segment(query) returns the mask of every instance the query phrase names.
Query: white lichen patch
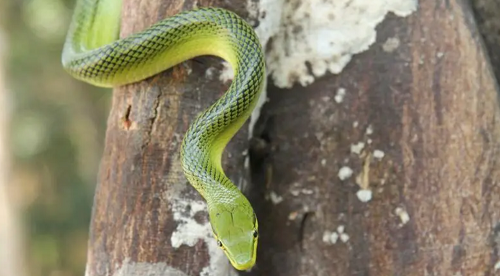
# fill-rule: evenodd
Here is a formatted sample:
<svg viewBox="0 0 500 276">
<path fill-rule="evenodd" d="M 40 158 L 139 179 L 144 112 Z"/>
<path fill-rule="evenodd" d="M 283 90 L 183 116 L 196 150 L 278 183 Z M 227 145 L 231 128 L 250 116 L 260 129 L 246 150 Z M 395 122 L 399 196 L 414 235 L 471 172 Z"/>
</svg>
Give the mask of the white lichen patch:
<svg viewBox="0 0 500 276">
<path fill-rule="evenodd" d="M 425 59 L 424 55 L 421 55 L 419 59 L 419 64 L 422 65 L 425 63 L 424 57 Z"/>
<path fill-rule="evenodd" d="M 298 214 L 298 213 L 299 212 L 295 211 L 290 213 L 289 212 L 288 219 L 293 221 L 294 220 L 297 218 Z"/>
<path fill-rule="evenodd" d="M 400 40 L 396 37 L 391 37 L 393 38 L 388 38 L 384 44 L 383 43 L 382 47 L 385 52 L 392 52 L 398 48 L 400 44 Z"/>
<path fill-rule="evenodd" d="M 366 130 L 366 132 L 365 130 L 366 135 L 370 135 L 374 133 L 373 132 L 374 130 L 372 125 L 369 125 Z"/>
<path fill-rule="evenodd" d="M 385 153 L 381 150 L 374 150 L 373 155 L 374 158 L 381 159 L 385 156 Z"/>
<path fill-rule="evenodd" d="M 500 261 L 499 261 L 495 264 L 494 269 L 496 271 L 500 271 Z"/>
<path fill-rule="evenodd" d="M 323 235 L 323 242 L 329 244 L 336 244 L 339 238 L 339 234 L 337 232 L 325 231 Z"/>
<path fill-rule="evenodd" d="M 337 241 L 339 236 L 336 232 L 333 232 L 330 236 L 330 243 L 335 244 L 336 244 Z"/>
<path fill-rule="evenodd" d="M 172 235 L 171 239 L 171 243 L 174 248 L 177 248 L 184 244 L 189 246 L 193 246 L 197 243 L 200 238 L 198 234 L 199 232 L 203 232 L 205 230 L 209 227 L 209 223 L 199 224 L 193 217 L 199 212 L 205 211 L 207 207 L 205 202 L 199 201 L 190 201 L 188 205 L 187 200 L 182 203 L 179 202 L 178 204 L 172 205 L 173 209 L 173 214 L 174 220 L 178 222 L 178 226 L 176 230 Z M 186 210 L 190 210 L 187 213 Z"/>
<path fill-rule="evenodd" d="M 248 0 L 247 5 L 250 23 L 257 25 L 255 31 L 264 49 L 268 49 L 266 56 L 267 73 L 272 75 L 275 85 L 279 87 L 291 87 L 296 81 L 305 86 L 327 72 L 339 73 L 351 59 L 352 55 L 367 50 L 375 40 L 376 34 L 375 27 L 383 20 L 387 13 L 392 12 L 398 16 L 407 16 L 417 9 L 417 0 L 342 0 L 334 1 L 312 0 L 307 1 L 299 0 L 262 0 L 258 1 Z M 267 98 L 267 92 L 265 88 L 250 118 L 249 131 L 249 137 L 252 137 L 254 125 L 259 117 L 261 109 Z M 219 78 L 224 82 L 234 78 L 233 70 L 225 63 L 225 68 Z M 312 74 L 308 70 L 306 63 L 311 64 Z M 343 99 L 338 94 L 335 101 Z"/>
<path fill-rule="evenodd" d="M 345 227 L 344 225 L 341 225 L 337 227 L 337 232 L 340 234 L 344 233 Z"/>
<path fill-rule="evenodd" d="M 345 231 L 345 226 L 343 225 L 339 225 L 336 230 L 337 231 L 325 231 L 322 238 L 323 242 L 329 244 L 336 244 L 339 239 L 343 242 L 345 243 L 349 240 L 349 236 Z"/>
<path fill-rule="evenodd" d="M 351 59 L 352 55 L 365 51 L 375 42 L 376 34 L 375 28 L 383 20 L 387 13 L 392 12 L 399 16 L 406 16 L 416 10 L 417 0 L 374 0 L 370 1 L 358 0 L 340 0 L 334 1 L 312 0 L 307 1 L 299 0 L 262 0 L 257 4 L 249 0 L 251 15 L 260 22 L 256 30 L 267 50 L 268 69 L 277 87 L 291 87 L 296 81 L 305 86 L 313 82 L 315 78 L 323 75 L 328 72 L 339 73 Z M 306 62 L 311 65 L 312 73 L 307 69 Z M 265 45 L 272 36 L 271 45 Z"/>
<path fill-rule="evenodd" d="M 371 200 L 372 198 L 372 191 L 367 189 L 360 189 L 356 194 L 356 195 L 360 201 L 365 203 Z"/>
<path fill-rule="evenodd" d="M 343 234 L 340 234 L 340 240 L 345 243 L 348 242 L 349 238 L 349 235 L 345 233 L 341 233 Z"/>
<path fill-rule="evenodd" d="M 186 64 L 188 63 L 183 63 L 184 67 L 185 68 L 188 75 L 190 75 L 192 72 L 192 67 L 188 65 Z"/>
<path fill-rule="evenodd" d="M 225 61 L 222 62 L 223 68 L 219 77 L 220 81 L 224 82 L 225 83 L 233 80 L 234 78 L 234 71 L 229 63 Z"/>
<path fill-rule="evenodd" d="M 346 93 L 346 90 L 343 88 L 339 88 L 337 91 L 337 92 L 334 98 L 337 103 L 342 103 L 343 100 Z"/>
<path fill-rule="evenodd" d="M 330 231 L 325 231 L 323 234 L 323 239 L 322 237 L 323 242 L 328 243 L 330 241 L 330 237 L 331 233 Z"/>
<path fill-rule="evenodd" d="M 343 181 L 351 177 L 353 173 L 353 171 L 350 167 L 346 166 L 344 166 L 339 170 L 338 175 L 339 179 Z"/>
<path fill-rule="evenodd" d="M 193 246 L 199 241 L 202 240 L 206 245 L 208 249 L 210 257 L 210 261 L 208 266 L 204 267 L 200 275 L 210 275 L 227 274 L 231 269 L 228 261 L 222 250 L 218 247 L 214 238 L 213 237 L 210 222 L 207 220 L 201 223 L 195 220 L 194 216 L 199 212 L 204 212 L 208 209 L 206 203 L 203 201 L 190 200 L 186 199 L 181 200 L 173 194 L 168 197 L 169 202 L 171 202 L 173 217 L 177 224 L 177 227 L 172 234 L 171 239 L 171 243 L 172 247 L 177 248 L 182 245 Z"/>
<path fill-rule="evenodd" d="M 370 200 L 371 200 L 372 193 L 370 189 L 369 190 L 370 182 L 369 176 L 370 174 L 370 163 L 371 153 L 370 153 L 366 156 L 365 157 L 363 167 L 361 171 L 356 177 L 356 182 L 359 186 L 362 189 L 357 192 L 358 200 L 359 198 L 362 202 L 366 202 Z"/>
<path fill-rule="evenodd" d="M 210 68 L 206 69 L 205 73 L 205 77 L 208 79 L 213 79 L 215 73 L 217 69 L 214 67 L 208 67 Z"/>
<path fill-rule="evenodd" d="M 274 205 L 276 205 L 282 202 L 283 201 L 283 197 L 278 195 L 273 191 L 272 190 L 269 194 L 269 197 L 271 201 Z"/>
<path fill-rule="evenodd" d="M 359 155 L 363 149 L 365 145 L 363 142 L 359 142 L 356 144 L 352 144 L 350 147 L 351 152 Z"/>
<path fill-rule="evenodd" d="M 306 195 L 310 195 L 314 193 L 315 192 L 311 189 L 307 189 L 305 188 L 301 190 L 302 193 Z"/>
<path fill-rule="evenodd" d="M 399 225 L 400 227 L 404 225 L 410 221 L 410 217 L 408 213 L 403 208 L 399 207 L 398 206 L 395 210 L 395 214 L 398 216 L 399 216 L 401 223 Z"/>
<path fill-rule="evenodd" d="M 143 262 L 132 262 L 127 257 L 123 262 L 120 268 L 117 269 L 113 274 L 113 276 L 140 276 L 144 275 L 153 276 L 161 276 L 165 275 L 174 276 L 187 276 L 187 274 L 182 271 L 170 266 L 166 263 L 160 262 L 151 263 Z M 87 268 L 86 275 L 88 275 L 89 271 Z"/>
<path fill-rule="evenodd" d="M 249 156 L 246 156 L 244 162 L 244 167 L 245 169 L 249 169 L 250 167 L 250 163 Z"/>
</svg>

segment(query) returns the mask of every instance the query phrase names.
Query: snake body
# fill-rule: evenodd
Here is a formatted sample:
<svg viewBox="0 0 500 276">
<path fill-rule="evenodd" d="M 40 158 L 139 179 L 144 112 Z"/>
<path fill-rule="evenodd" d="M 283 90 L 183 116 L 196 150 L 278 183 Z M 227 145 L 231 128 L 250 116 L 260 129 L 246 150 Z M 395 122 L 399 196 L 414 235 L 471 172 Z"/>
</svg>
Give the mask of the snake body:
<svg viewBox="0 0 500 276">
<path fill-rule="evenodd" d="M 235 73 L 235 77 L 227 92 L 193 121 L 185 134 L 181 148 L 181 162 L 185 175 L 189 182 L 206 200 L 212 229 L 217 242 L 235 268 L 241 270 L 250 268 L 255 264 L 258 235 L 258 222 L 252 207 L 247 199 L 224 173 L 221 164 L 221 155 L 227 143 L 241 127 L 250 115 L 263 88 L 265 73 L 265 64 L 261 45 L 251 26 L 235 14 L 227 10 L 216 8 L 202 8 L 183 12 L 163 20 L 143 31 L 124 38 L 119 39 L 121 0 L 78 0 L 67 36 L 62 55 L 63 66 L 68 73 L 78 79 L 100 87 L 114 87 L 139 81 L 156 74 L 186 60 L 202 55 L 212 55 L 220 57 L 230 63 Z"/>
</svg>

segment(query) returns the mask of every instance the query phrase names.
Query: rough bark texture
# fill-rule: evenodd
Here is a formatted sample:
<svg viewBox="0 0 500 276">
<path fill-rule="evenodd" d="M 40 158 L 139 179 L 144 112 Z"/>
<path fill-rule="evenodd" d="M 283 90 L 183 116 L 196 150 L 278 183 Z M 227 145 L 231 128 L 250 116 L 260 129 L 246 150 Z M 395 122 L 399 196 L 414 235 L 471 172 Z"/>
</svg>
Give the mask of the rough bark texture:
<svg viewBox="0 0 500 276">
<path fill-rule="evenodd" d="M 205 243 L 200 240 L 192 246 L 182 245 L 175 249 L 170 238 L 181 222 L 174 220 L 176 199 L 184 202 L 201 201 L 201 197 L 187 182 L 181 170 L 179 159 L 180 144 L 184 134 L 195 115 L 215 101 L 229 86 L 218 80 L 218 73 L 222 66 L 219 60 L 212 58 L 200 58 L 196 61 L 189 61 L 145 81 L 114 90 L 112 106 L 108 121 L 104 153 L 101 164 L 92 217 L 86 275 L 199 275 L 210 263 L 211 256 Z M 195 6 L 222 6 L 242 14 L 242 1 L 224 6 L 218 1 L 203 1 L 125 0 L 123 9 L 122 36 L 137 32 L 164 18 Z M 247 133 L 244 128 L 229 145 L 224 157 L 227 175 L 239 184 L 247 182 L 243 169 L 244 157 L 240 154 L 247 146 Z M 201 225 L 207 222 L 207 214 L 205 210 L 195 214 L 195 218 Z M 186 205 L 184 210 L 188 215 L 190 206 Z"/>
<path fill-rule="evenodd" d="M 257 266 L 252 275 L 497 275 L 500 258 L 500 114 L 497 87 L 470 9 L 463 1 L 421 0 L 419 10 L 407 18 L 388 17 L 378 28 L 377 44 L 355 58 L 340 75 L 324 77 L 309 86 L 284 90 L 273 87 L 268 88 L 270 101 L 264 108 L 252 153 L 252 178 L 258 190 L 255 195 L 261 235 Z M 259 201 L 259 194 L 272 192 L 283 197 L 283 202 Z M 345 165 L 354 171 L 353 176 L 341 182 L 338 176 L 339 170 Z M 372 199 L 366 203 L 360 201 L 356 194 L 361 189 L 372 191 Z M 399 39 L 399 47 L 394 50 L 382 47 L 389 38 Z M 333 100 L 339 87 L 348 91 L 341 104 Z"/>
<path fill-rule="evenodd" d="M 470 0 L 471 3 L 476 16 L 476 20 L 479 31 L 484 38 L 485 44 L 489 54 L 497 80 L 500 80 L 500 7 L 500 1 L 496 0 Z"/>
</svg>

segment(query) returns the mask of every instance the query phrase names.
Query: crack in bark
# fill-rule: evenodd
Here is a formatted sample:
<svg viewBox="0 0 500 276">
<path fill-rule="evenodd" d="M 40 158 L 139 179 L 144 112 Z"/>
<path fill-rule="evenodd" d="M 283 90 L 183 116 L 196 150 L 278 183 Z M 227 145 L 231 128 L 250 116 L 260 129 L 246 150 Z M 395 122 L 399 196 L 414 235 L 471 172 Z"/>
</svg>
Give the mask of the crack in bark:
<svg viewBox="0 0 500 276">
<path fill-rule="evenodd" d="M 314 216 L 315 212 L 311 211 L 305 213 L 301 221 L 299 231 L 299 235 L 298 237 L 300 245 L 300 251 L 303 251 L 304 249 L 304 236 L 306 224 L 310 217 Z"/>
<path fill-rule="evenodd" d="M 127 130 L 129 130 L 131 126 L 132 122 L 129 117 L 131 117 L 130 116 L 132 105 L 129 104 L 126 109 L 125 114 L 122 119 L 123 125 L 123 127 Z"/>
<path fill-rule="evenodd" d="M 159 112 L 158 108 L 159 109 L 161 93 L 159 92 L 158 92 L 153 103 L 153 115 L 152 117 L 148 119 L 149 123 L 145 130 L 145 136 L 146 134 L 145 141 L 140 149 L 143 150 L 147 147 L 148 147 L 151 141 L 151 138 L 154 125 L 157 119 Z"/>
</svg>

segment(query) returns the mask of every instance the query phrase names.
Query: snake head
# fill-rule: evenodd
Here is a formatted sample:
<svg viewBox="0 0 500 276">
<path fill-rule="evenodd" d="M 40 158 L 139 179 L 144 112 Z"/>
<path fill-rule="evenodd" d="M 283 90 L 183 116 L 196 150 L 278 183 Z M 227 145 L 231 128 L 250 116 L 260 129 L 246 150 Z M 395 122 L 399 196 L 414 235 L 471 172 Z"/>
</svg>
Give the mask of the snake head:
<svg viewBox="0 0 500 276">
<path fill-rule="evenodd" d="M 258 237 L 258 224 L 256 216 L 248 200 L 242 195 L 239 199 L 230 204 L 224 203 L 218 203 L 209 207 L 209 215 L 214 235 L 217 241 L 218 246 L 221 247 L 233 266 L 239 270 L 245 270 L 250 268 L 256 263 L 256 253 Z"/>
</svg>

